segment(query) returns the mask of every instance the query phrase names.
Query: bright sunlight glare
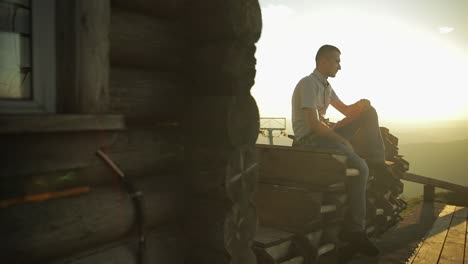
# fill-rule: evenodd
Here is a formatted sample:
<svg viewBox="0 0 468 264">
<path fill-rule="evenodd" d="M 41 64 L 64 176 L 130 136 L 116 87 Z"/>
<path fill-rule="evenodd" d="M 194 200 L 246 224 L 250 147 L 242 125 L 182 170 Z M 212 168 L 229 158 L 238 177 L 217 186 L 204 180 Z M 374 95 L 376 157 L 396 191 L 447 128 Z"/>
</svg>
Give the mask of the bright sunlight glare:
<svg viewBox="0 0 468 264">
<path fill-rule="evenodd" d="M 453 28 L 436 29 L 429 31 L 409 23 L 403 19 L 382 14 L 372 14 L 349 8 L 319 9 L 306 15 L 296 13 L 286 5 L 270 4 L 263 7 L 263 30 L 262 37 L 258 44 L 256 84 L 251 91 L 258 103 L 261 117 L 278 116 L 291 118 L 291 96 L 297 82 L 303 77 L 311 73 L 315 67 L 314 57 L 317 50 L 322 44 L 332 44 L 341 49 L 342 69 L 335 78 L 329 80 L 336 92 L 343 102 L 350 104 L 362 98 L 368 98 L 377 109 L 381 120 L 386 121 L 421 122 L 419 121 L 462 119 L 468 117 L 468 98 L 464 96 L 467 85 L 468 59 L 467 53 L 445 38 Z M 342 115 L 331 110 L 328 115 L 333 119 L 339 119 Z"/>
</svg>

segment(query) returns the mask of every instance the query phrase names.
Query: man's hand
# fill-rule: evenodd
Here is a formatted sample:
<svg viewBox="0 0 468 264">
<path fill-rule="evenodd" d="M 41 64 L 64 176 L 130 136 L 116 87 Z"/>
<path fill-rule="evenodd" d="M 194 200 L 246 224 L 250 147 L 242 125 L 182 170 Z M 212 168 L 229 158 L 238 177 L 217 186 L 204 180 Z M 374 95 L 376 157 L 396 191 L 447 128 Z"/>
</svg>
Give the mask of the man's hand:
<svg viewBox="0 0 468 264">
<path fill-rule="evenodd" d="M 313 132 L 323 138 L 325 138 L 345 145 L 351 148 L 352 149 L 351 143 L 335 132 L 334 132 L 333 128 L 329 127 L 329 125 L 324 122 L 319 118 L 319 114 L 317 109 L 304 109 L 304 113 L 307 121 L 307 124 Z"/>
<path fill-rule="evenodd" d="M 356 104 L 358 104 L 361 109 L 362 110 L 366 110 L 369 106 L 370 108 L 371 104 L 369 100 L 367 99 L 363 99 L 359 100 Z"/>
<path fill-rule="evenodd" d="M 367 99 L 361 99 L 358 101 L 352 106 L 356 108 L 355 112 L 356 111 L 357 111 L 361 112 L 365 110 L 371 106 L 370 101 Z"/>
<path fill-rule="evenodd" d="M 370 101 L 366 99 L 362 99 L 349 106 L 347 110 L 347 115 L 345 116 L 352 118 L 357 116 L 368 108 L 371 107 Z"/>
<path fill-rule="evenodd" d="M 371 107 L 370 101 L 366 99 L 362 99 L 351 105 L 347 106 L 343 109 L 342 108 L 342 112 L 346 117 L 335 124 L 334 129 L 337 129 L 350 123 L 356 118 L 364 111 Z"/>
</svg>

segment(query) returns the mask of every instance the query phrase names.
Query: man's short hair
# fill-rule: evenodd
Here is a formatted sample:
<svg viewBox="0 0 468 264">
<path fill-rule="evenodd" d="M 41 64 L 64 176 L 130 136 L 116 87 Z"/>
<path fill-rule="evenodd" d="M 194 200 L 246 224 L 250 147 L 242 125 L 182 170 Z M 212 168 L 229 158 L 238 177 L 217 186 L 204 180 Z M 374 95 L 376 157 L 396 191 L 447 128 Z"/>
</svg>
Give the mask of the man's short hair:
<svg viewBox="0 0 468 264">
<path fill-rule="evenodd" d="M 322 45 L 317 52 L 315 59 L 316 63 L 318 63 L 320 59 L 324 56 L 328 55 L 329 54 L 333 51 L 336 51 L 340 53 L 342 52 L 336 47 L 331 45 Z"/>
</svg>

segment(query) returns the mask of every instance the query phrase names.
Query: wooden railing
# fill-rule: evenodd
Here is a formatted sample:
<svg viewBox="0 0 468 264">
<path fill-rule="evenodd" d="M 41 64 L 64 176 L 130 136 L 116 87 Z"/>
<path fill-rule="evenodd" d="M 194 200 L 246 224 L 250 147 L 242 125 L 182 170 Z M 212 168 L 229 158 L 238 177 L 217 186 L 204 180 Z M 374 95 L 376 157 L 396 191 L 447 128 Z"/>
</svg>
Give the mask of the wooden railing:
<svg viewBox="0 0 468 264">
<path fill-rule="evenodd" d="M 408 181 L 423 184 L 424 186 L 424 201 L 430 202 L 434 202 L 435 191 L 435 187 L 440 188 L 459 193 L 464 193 L 468 192 L 468 187 L 463 186 L 448 182 L 427 177 L 411 173 L 404 173 L 402 179 Z"/>
</svg>

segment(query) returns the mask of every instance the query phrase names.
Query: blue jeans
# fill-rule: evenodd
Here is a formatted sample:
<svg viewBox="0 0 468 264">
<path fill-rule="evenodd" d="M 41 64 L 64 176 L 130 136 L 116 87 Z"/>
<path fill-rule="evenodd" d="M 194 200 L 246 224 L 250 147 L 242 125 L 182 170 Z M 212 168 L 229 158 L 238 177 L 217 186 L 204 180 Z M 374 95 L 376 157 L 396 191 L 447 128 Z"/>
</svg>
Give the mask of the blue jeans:
<svg viewBox="0 0 468 264">
<path fill-rule="evenodd" d="M 334 129 L 334 131 L 346 139 L 350 140 L 357 134 L 359 134 L 359 137 L 365 139 L 365 145 L 360 147 L 365 149 L 360 149 L 363 156 L 369 164 L 383 164 L 385 161 L 385 147 L 380 130 L 378 118 L 376 111 L 372 106 L 367 109 L 349 123 L 341 127 Z"/>
<path fill-rule="evenodd" d="M 349 167 L 358 169 L 360 172 L 359 176 L 347 177 L 345 183 L 348 200 L 347 201 L 348 209 L 346 213 L 346 220 L 344 223 L 344 229 L 348 231 L 364 231 L 365 227 L 366 205 L 366 190 L 369 173 L 368 163 L 351 148 L 341 143 L 320 138 L 314 138 L 311 140 L 301 140 L 296 144 L 315 148 L 333 149 L 344 153 L 348 157 L 347 162 Z M 349 123 L 333 130 L 338 134 L 350 141 L 359 131 L 360 136 L 364 137 L 366 140 L 365 150 L 367 162 L 381 164 L 385 161 L 385 148 L 380 131 L 377 113 L 373 107 L 363 112 Z"/>
</svg>

